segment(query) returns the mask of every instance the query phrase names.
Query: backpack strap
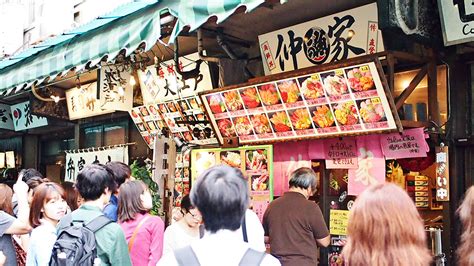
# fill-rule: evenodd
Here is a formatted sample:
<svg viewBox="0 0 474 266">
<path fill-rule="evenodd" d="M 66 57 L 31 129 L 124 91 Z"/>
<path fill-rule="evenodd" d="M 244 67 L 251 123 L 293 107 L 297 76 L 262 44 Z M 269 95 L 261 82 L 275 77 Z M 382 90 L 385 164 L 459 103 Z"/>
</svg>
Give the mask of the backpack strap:
<svg viewBox="0 0 474 266">
<path fill-rule="evenodd" d="M 245 213 L 243 219 L 243 220 L 241 225 L 242 229 L 243 238 L 244 242 L 248 243 L 248 238 L 247 233 L 246 222 Z"/>
<path fill-rule="evenodd" d="M 174 254 L 179 266 L 196 266 L 200 265 L 199 261 L 196 255 L 191 246 L 187 246 L 185 247 L 174 251 Z"/>
<path fill-rule="evenodd" d="M 110 223 L 112 223 L 112 220 L 111 220 L 104 215 L 99 215 L 99 216 L 93 219 L 84 226 L 86 227 L 94 233 Z"/>
<path fill-rule="evenodd" d="M 263 260 L 266 254 L 265 252 L 260 252 L 250 248 L 248 248 L 241 260 L 240 259 L 239 266 L 259 265 Z"/>
</svg>

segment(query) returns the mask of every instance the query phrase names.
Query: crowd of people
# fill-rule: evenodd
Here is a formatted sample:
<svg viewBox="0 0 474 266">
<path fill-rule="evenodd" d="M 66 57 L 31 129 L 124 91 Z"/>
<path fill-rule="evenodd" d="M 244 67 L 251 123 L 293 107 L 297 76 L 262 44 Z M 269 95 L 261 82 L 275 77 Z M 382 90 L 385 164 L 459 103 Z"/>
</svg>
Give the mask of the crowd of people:
<svg viewBox="0 0 474 266">
<path fill-rule="evenodd" d="M 26 169 L 17 173 L 13 170 L 5 174 L 11 182 L 0 183 L 0 265 L 126 265 L 289 265 L 318 265 L 317 248 L 330 245 L 330 235 L 319 205 L 309 199 L 317 189 L 317 180 L 314 171 L 309 168 L 299 168 L 290 175 L 289 191 L 269 204 L 261 223 L 256 214 L 249 209 L 250 200 L 247 182 L 240 170 L 222 165 L 213 167 L 201 174 L 193 185 L 190 194 L 183 197 L 180 209 L 180 219 L 166 227 L 162 219 L 149 213 L 153 206 L 152 196 L 146 184 L 132 178 L 129 166 L 119 162 L 111 162 L 105 165 L 88 165 L 77 175 L 76 182 L 59 184 L 50 181 L 34 169 Z M 387 183 L 370 187 L 357 197 L 349 217 L 347 242 L 342 253 L 346 265 L 430 265 L 432 258 L 427 246 L 423 222 L 414 204 L 405 191 L 393 184 Z M 474 265 L 474 227 L 473 223 L 474 187 L 470 187 L 457 213 L 464 227 L 457 255 L 459 265 Z M 266 250 L 266 243 L 270 245 L 270 250 Z"/>
</svg>

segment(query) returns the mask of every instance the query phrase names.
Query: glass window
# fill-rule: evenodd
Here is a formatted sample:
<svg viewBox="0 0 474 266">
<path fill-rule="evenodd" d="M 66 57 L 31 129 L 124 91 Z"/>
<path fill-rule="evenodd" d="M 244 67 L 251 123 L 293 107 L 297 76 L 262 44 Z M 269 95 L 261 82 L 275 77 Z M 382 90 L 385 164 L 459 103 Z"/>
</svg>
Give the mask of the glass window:
<svg viewBox="0 0 474 266">
<path fill-rule="evenodd" d="M 124 125 L 112 125 L 108 126 L 104 126 L 104 146 L 110 145 L 123 144 L 126 142 L 126 129 Z"/>
<path fill-rule="evenodd" d="M 80 148 L 99 147 L 111 145 L 123 144 L 128 141 L 128 121 L 123 121 L 123 122 L 104 124 L 106 125 L 98 125 L 84 128 L 84 145 Z"/>
<path fill-rule="evenodd" d="M 94 126 L 96 127 L 92 127 L 86 128 L 84 130 L 84 146 L 85 148 L 92 147 L 98 147 L 102 146 L 102 140 L 103 126 Z"/>
</svg>

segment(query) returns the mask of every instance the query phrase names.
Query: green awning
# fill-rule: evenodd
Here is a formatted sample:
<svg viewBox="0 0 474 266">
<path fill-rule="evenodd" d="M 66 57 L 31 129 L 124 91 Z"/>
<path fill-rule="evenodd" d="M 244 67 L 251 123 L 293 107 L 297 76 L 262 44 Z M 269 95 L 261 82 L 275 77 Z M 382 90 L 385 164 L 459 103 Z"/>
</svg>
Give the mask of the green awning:
<svg viewBox="0 0 474 266">
<path fill-rule="evenodd" d="M 196 0 L 192 1 L 184 0 L 180 1 L 174 0 L 149 0 L 129 3 L 119 7 L 110 13 L 96 19 L 91 22 L 58 36 L 48 39 L 42 43 L 0 62 L 0 95 L 7 95 L 27 89 L 34 83 L 39 84 L 47 78 L 51 80 L 59 76 L 63 76 L 73 68 L 77 71 L 83 70 L 86 65 L 93 67 L 106 57 L 108 62 L 114 61 L 116 57 L 122 50 L 128 56 L 143 43 L 145 47 L 145 51 L 149 50 L 161 36 L 160 14 L 164 11 L 168 11 L 177 18 L 177 23 L 168 42 L 172 43 L 185 27 L 189 26 L 191 32 L 207 21 L 209 17 L 217 16 L 217 23 L 224 21 L 239 7 L 246 6 L 247 13 L 262 4 L 265 0 Z"/>
</svg>

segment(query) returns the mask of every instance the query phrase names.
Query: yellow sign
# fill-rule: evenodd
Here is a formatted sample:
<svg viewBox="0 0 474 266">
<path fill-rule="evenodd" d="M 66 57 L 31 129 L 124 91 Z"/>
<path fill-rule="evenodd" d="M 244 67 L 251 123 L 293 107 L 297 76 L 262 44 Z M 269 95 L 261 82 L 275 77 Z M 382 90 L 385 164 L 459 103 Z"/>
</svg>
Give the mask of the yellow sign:
<svg viewBox="0 0 474 266">
<path fill-rule="evenodd" d="M 347 230 L 349 211 L 345 210 L 330 210 L 330 217 L 329 221 L 330 233 L 332 235 L 347 235 Z"/>
</svg>

